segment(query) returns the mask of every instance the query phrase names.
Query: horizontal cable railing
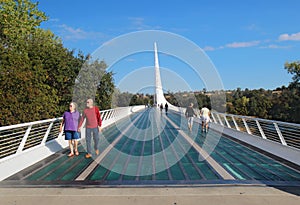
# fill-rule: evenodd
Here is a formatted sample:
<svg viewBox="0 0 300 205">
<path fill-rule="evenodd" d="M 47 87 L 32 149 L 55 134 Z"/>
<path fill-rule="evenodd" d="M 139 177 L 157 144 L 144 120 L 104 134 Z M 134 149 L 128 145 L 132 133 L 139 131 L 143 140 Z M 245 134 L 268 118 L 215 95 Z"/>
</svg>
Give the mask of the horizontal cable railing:
<svg viewBox="0 0 300 205">
<path fill-rule="evenodd" d="M 214 112 L 212 112 L 212 118 L 213 122 L 224 126 L 230 128 L 235 129 L 239 131 L 245 132 L 252 135 L 258 136 L 264 139 L 270 140 L 281 144 L 287 146 L 293 147 L 299 149 L 300 149 L 300 124 L 282 122 L 257 118 L 245 116 L 236 115 Z"/>
<path fill-rule="evenodd" d="M 57 138 L 60 136 L 59 128 L 62 120 L 62 117 L 56 118 L 45 120 L 13 125 L 8 126 L 0 127 L 0 159 L 7 157 L 12 155 L 19 154 L 28 149 L 38 146 L 43 145 L 48 142 Z M 119 108 L 100 111 L 104 127 L 116 121 L 129 115 L 133 112 L 141 110 L 145 106 L 136 106 L 132 107 L 125 107 Z"/>
<path fill-rule="evenodd" d="M 55 118 L 51 119 L 33 122 L 14 125 L 2 127 L 0 127 L 0 158 L 4 158 L 4 157 L 19 153 L 25 150 L 40 144 L 52 136 L 52 139 L 55 134 L 59 132 L 59 125 L 61 122 L 62 118 Z M 58 134 L 54 137 L 54 138 L 58 137 Z M 52 129 L 54 132 L 53 134 L 51 131 Z"/>
</svg>

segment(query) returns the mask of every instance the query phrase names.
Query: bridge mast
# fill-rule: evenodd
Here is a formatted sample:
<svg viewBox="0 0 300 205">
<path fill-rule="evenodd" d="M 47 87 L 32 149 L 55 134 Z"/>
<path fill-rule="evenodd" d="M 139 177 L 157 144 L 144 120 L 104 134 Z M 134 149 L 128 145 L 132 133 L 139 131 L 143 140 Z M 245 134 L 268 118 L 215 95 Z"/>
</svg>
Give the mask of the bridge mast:
<svg viewBox="0 0 300 205">
<path fill-rule="evenodd" d="M 155 88 L 156 86 L 155 93 L 155 97 L 154 97 L 156 101 L 153 101 L 158 105 L 163 104 L 163 106 L 166 102 L 166 100 L 163 94 L 162 84 L 161 81 L 159 65 L 158 57 L 157 46 L 155 41 L 154 45 L 155 63 Z"/>
</svg>

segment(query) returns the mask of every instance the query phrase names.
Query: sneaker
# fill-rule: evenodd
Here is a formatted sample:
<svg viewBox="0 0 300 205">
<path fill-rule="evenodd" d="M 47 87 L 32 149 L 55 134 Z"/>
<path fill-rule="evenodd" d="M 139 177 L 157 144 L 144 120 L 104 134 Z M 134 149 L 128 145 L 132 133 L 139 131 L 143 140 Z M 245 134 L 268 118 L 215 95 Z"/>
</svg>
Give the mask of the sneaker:
<svg viewBox="0 0 300 205">
<path fill-rule="evenodd" d="M 99 155 L 99 150 L 95 150 L 96 155 Z"/>
<path fill-rule="evenodd" d="M 91 154 L 87 153 L 85 156 L 85 158 L 91 158 L 93 156 Z"/>
</svg>

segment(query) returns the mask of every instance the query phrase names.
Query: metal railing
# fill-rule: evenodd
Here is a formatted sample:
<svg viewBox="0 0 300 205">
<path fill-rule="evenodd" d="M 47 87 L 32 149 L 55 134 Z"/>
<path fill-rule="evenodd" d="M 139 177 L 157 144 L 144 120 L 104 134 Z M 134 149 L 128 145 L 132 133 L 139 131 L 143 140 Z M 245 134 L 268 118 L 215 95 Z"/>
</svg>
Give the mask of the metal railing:
<svg viewBox="0 0 300 205">
<path fill-rule="evenodd" d="M 25 150 L 41 144 L 44 144 L 49 141 L 58 137 L 59 135 L 59 128 L 62 118 L 55 118 L 51 119 L 33 122 L 14 125 L 2 127 L 0 127 L 0 158 L 3 158 L 7 156 L 20 153 Z"/>
<path fill-rule="evenodd" d="M 223 126 L 230 128 L 253 135 L 260 137 L 264 139 L 279 143 L 283 145 L 300 149 L 300 124 L 290 123 L 283 122 L 263 119 L 251 117 L 220 113 L 216 112 L 212 112 L 212 121 Z"/>
<path fill-rule="evenodd" d="M 0 127 L 0 159 L 10 156 L 20 154 L 26 150 L 32 148 L 45 145 L 49 141 L 53 140 L 59 137 L 63 134 L 59 132 L 60 123 L 62 122 L 62 118 L 63 117 L 45 120 L 26 123 L 8 126 Z M 103 127 L 107 126 L 118 120 L 127 116 L 134 112 L 144 108 L 144 106 L 136 106 L 132 107 L 126 107 L 106 110 L 100 111 L 103 123 Z"/>
</svg>

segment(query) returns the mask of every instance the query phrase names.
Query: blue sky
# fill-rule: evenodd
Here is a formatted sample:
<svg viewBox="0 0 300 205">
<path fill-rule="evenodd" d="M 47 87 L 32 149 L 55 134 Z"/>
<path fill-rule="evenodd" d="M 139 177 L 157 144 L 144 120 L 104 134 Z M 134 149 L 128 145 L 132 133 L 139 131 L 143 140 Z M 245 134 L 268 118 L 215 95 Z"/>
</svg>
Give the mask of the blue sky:
<svg viewBox="0 0 300 205">
<path fill-rule="evenodd" d="M 191 41 L 201 48 L 211 60 L 220 76 L 225 90 L 240 88 L 259 89 L 259 88 L 270 89 L 288 85 L 292 77 L 284 68 L 284 63 L 300 60 L 300 1 L 296 0 L 226 0 L 159 0 L 146 1 L 138 0 L 127 0 L 123 1 L 115 0 L 106 1 L 98 0 L 88 0 L 84 1 L 74 0 L 40 0 L 39 9 L 43 11 L 49 16 L 49 21 L 42 23 L 43 28 L 49 29 L 62 39 L 65 47 L 88 54 L 93 52 L 105 43 L 121 35 L 142 30 L 157 30 L 169 32 L 179 35 Z M 117 85 L 122 81 L 121 73 L 132 73 L 134 69 L 154 65 L 153 54 L 146 53 L 144 57 L 140 55 L 132 56 L 127 62 L 133 62 L 136 57 L 143 59 L 144 64 L 140 62 L 124 70 L 125 65 L 121 63 L 123 71 L 114 68 Z M 202 90 L 205 85 L 200 82 L 194 81 L 191 74 L 184 75 L 174 66 L 169 65 L 171 61 L 160 56 L 160 66 L 176 75 L 183 76 L 185 80 L 189 82 L 192 90 Z M 166 90 L 178 89 L 170 85 Z M 163 80 L 169 78 L 162 75 Z"/>
</svg>

